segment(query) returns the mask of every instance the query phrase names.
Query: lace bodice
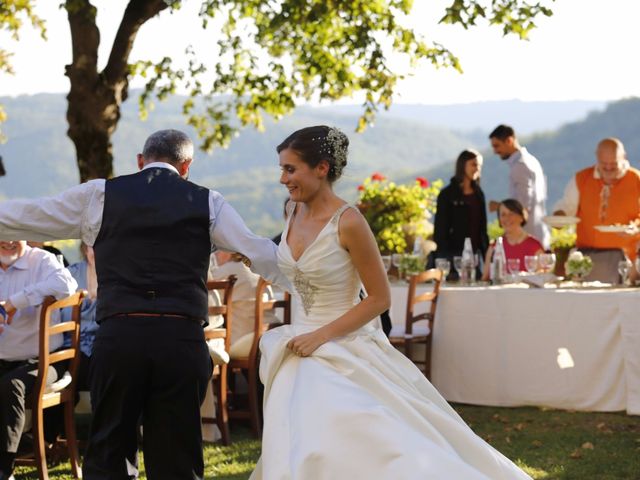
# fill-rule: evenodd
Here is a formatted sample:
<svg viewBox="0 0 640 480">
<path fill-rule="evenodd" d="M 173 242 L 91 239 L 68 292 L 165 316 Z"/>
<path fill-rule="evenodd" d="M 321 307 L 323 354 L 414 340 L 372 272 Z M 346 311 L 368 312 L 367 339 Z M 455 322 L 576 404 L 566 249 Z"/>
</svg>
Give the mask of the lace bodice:
<svg viewBox="0 0 640 480">
<path fill-rule="evenodd" d="M 278 251 L 278 264 L 280 269 L 290 280 L 294 287 L 294 310 L 291 321 L 295 325 L 307 325 L 317 327 L 336 319 L 359 302 L 359 293 L 361 289 L 361 281 L 348 253 L 340 244 L 338 234 L 338 226 L 341 214 L 349 208 L 354 208 L 349 205 L 344 205 L 339 208 L 313 241 L 295 262 L 287 242 L 290 220 L 293 216 L 291 209 Z"/>
</svg>

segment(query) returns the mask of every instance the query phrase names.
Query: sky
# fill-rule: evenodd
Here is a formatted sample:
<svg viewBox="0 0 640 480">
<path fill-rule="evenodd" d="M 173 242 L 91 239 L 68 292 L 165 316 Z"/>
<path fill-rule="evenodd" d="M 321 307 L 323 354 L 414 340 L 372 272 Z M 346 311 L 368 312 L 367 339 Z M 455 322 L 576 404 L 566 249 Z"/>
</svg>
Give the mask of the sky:
<svg viewBox="0 0 640 480">
<path fill-rule="evenodd" d="M 640 61 L 634 46 L 640 45 L 640 29 L 636 27 L 640 14 L 640 0 L 559 0 L 551 4 L 555 15 L 538 20 L 539 27 L 531 33 L 529 41 L 522 41 L 514 37 L 503 37 L 500 28 L 481 25 L 466 31 L 462 27 L 436 24 L 449 0 L 414 0 L 414 8 L 409 20 L 411 26 L 424 35 L 445 45 L 460 58 L 464 73 L 443 69 L 436 70 L 429 63 L 418 67 L 411 77 L 398 85 L 395 103 L 449 104 L 482 101 L 519 99 L 524 101 L 609 100 L 640 95 Z M 0 75 L 0 96 L 68 91 L 68 81 L 64 74 L 64 65 L 71 61 L 70 38 L 65 12 L 58 8 L 60 1 L 40 0 L 35 11 L 46 20 L 49 40 L 44 42 L 32 28 L 24 28 L 19 42 L 12 41 L 6 32 L 0 32 L 0 44 L 14 54 L 12 61 L 16 76 Z M 214 30 L 202 31 L 196 16 L 201 1 L 186 0 L 181 10 L 173 14 L 165 12 L 143 25 L 138 35 L 131 59 L 158 59 L 164 56 L 181 57 L 187 44 L 193 44 L 198 52 L 213 52 Z M 102 37 L 100 57 L 103 66 L 127 0 L 95 0 Z M 346 99 L 352 104 L 359 99 Z"/>
</svg>

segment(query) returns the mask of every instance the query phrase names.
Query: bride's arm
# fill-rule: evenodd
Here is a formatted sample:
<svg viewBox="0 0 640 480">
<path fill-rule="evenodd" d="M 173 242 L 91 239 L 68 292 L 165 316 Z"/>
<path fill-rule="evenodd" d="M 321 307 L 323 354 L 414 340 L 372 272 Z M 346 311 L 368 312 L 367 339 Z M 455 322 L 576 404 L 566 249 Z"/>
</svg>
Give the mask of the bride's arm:
<svg viewBox="0 0 640 480">
<path fill-rule="evenodd" d="M 293 338 L 288 345 L 295 353 L 299 352 L 304 356 L 309 355 L 322 344 L 332 339 L 346 335 L 358 329 L 389 308 L 390 304 L 390 291 L 387 277 L 378 248 L 373 235 L 364 217 L 352 209 L 348 209 L 341 217 L 339 224 L 340 240 L 343 247 L 347 250 L 368 294 L 366 298 L 337 319 L 313 332 Z"/>
</svg>

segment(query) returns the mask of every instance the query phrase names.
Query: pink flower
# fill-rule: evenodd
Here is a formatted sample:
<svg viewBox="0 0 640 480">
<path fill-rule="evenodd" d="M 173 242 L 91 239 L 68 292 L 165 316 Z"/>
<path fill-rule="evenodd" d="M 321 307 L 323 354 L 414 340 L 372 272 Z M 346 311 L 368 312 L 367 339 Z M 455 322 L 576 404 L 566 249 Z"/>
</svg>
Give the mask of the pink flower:
<svg viewBox="0 0 640 480">
<path fill-rule="evenodd" d="M 417 177 L 416 180 L 420 185 L 423 188 L 427 188 L 429 185 L 429 183 L 427 179 L 423 177 Z"/>
<path fill-rule="evenodd" d="M 371 180 L 374 181 L 382 181 L 386 180 L 386 177 L 380 173 L 376 172 L 371 176 Z"/>
<path fill-rule="evenodd" d="M 365 189 L 366 188 L 362 185 L 359 185 L 357 188 L 358 191 L 364 191 Z"/>
</svg>

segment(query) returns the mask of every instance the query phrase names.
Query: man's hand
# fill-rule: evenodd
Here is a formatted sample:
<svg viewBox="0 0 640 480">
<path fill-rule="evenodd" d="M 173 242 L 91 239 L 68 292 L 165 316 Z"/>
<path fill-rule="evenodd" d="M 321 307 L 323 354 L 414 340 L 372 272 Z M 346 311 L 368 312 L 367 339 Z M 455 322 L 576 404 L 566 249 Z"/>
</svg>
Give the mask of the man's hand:
<svg viewBox="0 0 640 480">
<path fill-rule="evenodd" d="M 0 315 L 0 334 L 3 332 L 5 324 L 11 324 L 14 315 L 16 311 L 15 307 L 12 305 L 10 301 L 0 301 L 0 304 L 3 308 L 6 313 L 6 319 L 4 315 Z"/>
<path fill-rule="evenodd" d="M 490 201 L 489 202 L 489 207 L 488 205 L 489 211 L 490 212 L 496 212 L 498 209 L 500 204 L 501 203 L 493 200 L 492 200 Z"/>
</svg>

